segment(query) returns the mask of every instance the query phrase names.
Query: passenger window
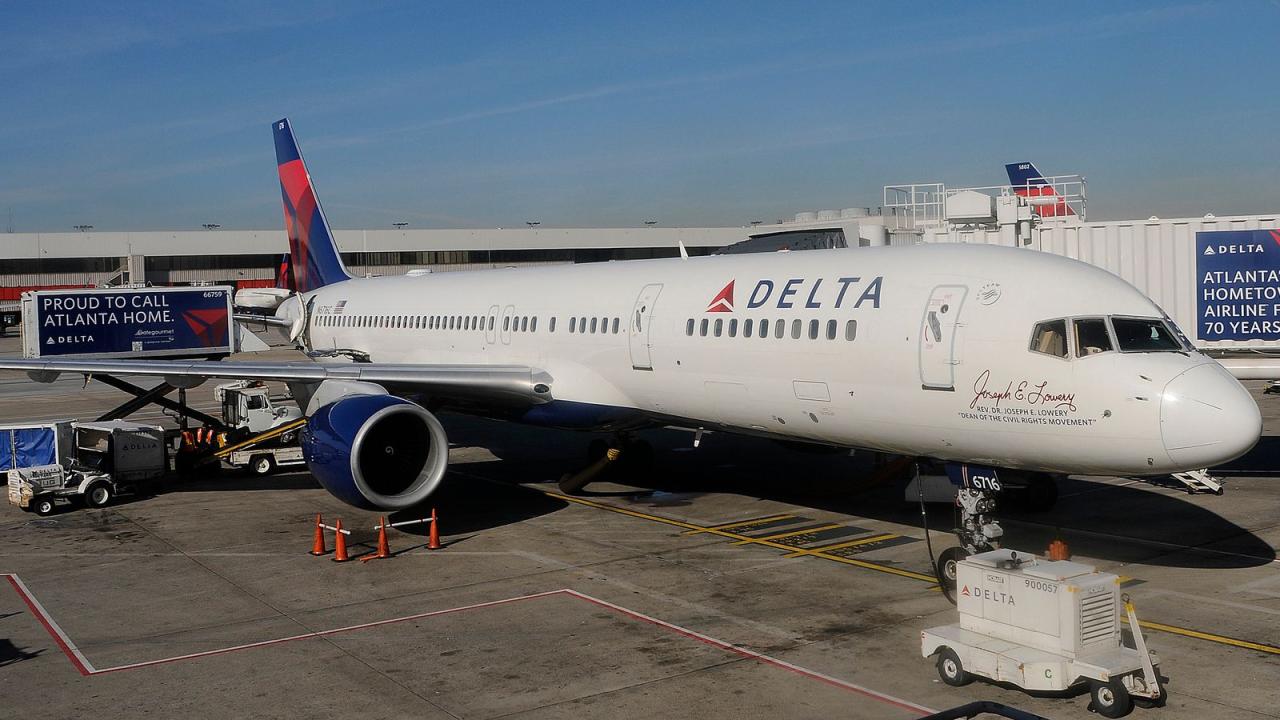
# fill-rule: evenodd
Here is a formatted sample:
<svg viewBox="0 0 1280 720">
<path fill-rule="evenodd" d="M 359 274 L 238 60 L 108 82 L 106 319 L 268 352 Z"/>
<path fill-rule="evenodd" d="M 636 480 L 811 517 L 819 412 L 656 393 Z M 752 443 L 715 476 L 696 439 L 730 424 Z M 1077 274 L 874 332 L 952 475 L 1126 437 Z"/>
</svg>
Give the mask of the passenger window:
<svg viewBox="0 0 1280 720">
<path fill-rule="evenodd" d="M 809 339 L 814 340 L 818 339 L 820 322 L 816 319 L 812 319 L 809 324 Z"/>
<path fill-rule="evenodd" d="M 730 320 L 728 324 L 728 337 L 737 337 L 738 322 L 736 318 Z"/>
<path fill-rule="evenodd" d="M 590 323 L 590 333 L 595 334 L 597 331 L 597 318 L 592 317 Z"/>
<path fill-rule="evenodd" d="M 587 317 L 579 317 L 579 331 L 582 333 L 588 333 Z"/>
<path fill-rule="evenodd" d="M 1112 347 L 1105 320 L 1101 318 L 1092 318 L 1090 319 L 1080 319 L 1073 321 L 1075 333 L 1076 350 L 1077 358 L 1110 351 Z"/>
<path fill-rule="evenodd" d="M 556 316 L 550 316 L 548 323 L 548 332 L 552 333 L 556 332 L 557 320 Z"/>
<path fill-rule="evenodd" d="M 620 318 L 614 318 L 612 322 L 612 334 L 619 334 L 620 322 Z"/>
<path fill-rule="evenodd" d="M 798 319 L 794 319 L 792 323 L 791 334 L 792 339 L 800 339 L 802 332 L 802 321 Z"/>
<path fill-rule="evenodd" d="M 846 341 L 853 341 L 856 339 L 857 327 L 857 321 L 851 319 L 846 322 L 845 333 L 845 337 Z"/>
<path fill-rule="evenodd" d="M 532 332 L 536 332 L 537 328 L 537 316 L 531 317 L 530 330 Z"/>
<path fill-rule="evenodd" d="M 521 320 L 521 332 L 527 332 L 529 329 L 529 316 L 524 316 Z"/>
<path fill-rule="evenodd" d="M 510 330 L 510 326 L 511 316 L 504 316 L 503 328 L 503 332 L 506 332 Z"/>
<path fill-rule="evenodd" d="M 570 320 L 570 324 L 569 333 L 576 333 L 576 318 L 571 316 Z"/>
<path fill-rule="evenodd" d="M 721 337 L 723 332 L 723 319 L 716 319 L 714 322 L 714 329 L 713 333 L 715 337 Z"/>
<path fill-rule="evenodd" d="M 1030 348 L 1034 352 L 1065 358 L 1067 354 L 1066 321 L 1061 319 L 1043 322 L 1036 324 Z"/>
<path fill-rule="evenodd" d="M 745 319 L 743 325 L 743 337 L 752 337 L 753 323 L 753 319 Z"/>
<path fill-rule="evenodd" d="M 781 339 L 784 335 L 785 322 L 782 318 L 775 321 L 774 332 L 774 337 L 777 339 Z"/>
<path fill-rule="evenodd" d="M 699 335 L 702 337 L 706 337 L 708 333 L 709 320 L 704 318 L 700 323 Z"/>
<path fill-rule="evenodd" d="M 837 321 L 833 319 L 827 322 L 827 330 L 826 335 L 828 340 L 835 340 L 837 333 Z"/>
<path fill-rule="evenodd" d="M 686 324 L 686 335 L 691 337 L 694 333 L 695 325 L 695 319 L 689 318 Z"/>
</svg>

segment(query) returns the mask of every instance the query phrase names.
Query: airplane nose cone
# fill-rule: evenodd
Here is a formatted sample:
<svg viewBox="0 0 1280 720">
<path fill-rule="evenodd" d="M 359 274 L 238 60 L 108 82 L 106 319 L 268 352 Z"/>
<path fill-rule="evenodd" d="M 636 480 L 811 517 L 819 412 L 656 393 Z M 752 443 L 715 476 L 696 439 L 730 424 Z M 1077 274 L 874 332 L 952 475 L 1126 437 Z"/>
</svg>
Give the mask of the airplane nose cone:
<svg viewBox="0 0 1280 720">
<path fill-rule="evenodd" d="M 1163 442 L 1173 463 L 1184 469 L 1208 468 L 1230 461 L 1249 451 L 1258 441 L 1261 431 L 1261 416 L 1258 406 L 1246 389 L 1218 363 L 1212 362 L 1194 367 L 1173 378 L 1166 386 L 1162 395 L 1160 413 Z"/>
</svg>

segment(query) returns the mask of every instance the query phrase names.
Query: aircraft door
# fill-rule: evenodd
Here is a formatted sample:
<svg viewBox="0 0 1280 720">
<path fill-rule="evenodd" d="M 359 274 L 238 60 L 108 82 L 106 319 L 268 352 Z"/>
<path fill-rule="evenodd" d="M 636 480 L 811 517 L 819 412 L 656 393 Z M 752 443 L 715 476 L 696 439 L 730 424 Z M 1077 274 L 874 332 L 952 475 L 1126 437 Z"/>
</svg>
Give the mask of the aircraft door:
<svg viewBox="0 0 1280 720">
<path fill-rule="evenodd" d="M 499 309 L 499 305 L 491 305 L 483 321 L 485 324 L 485 335 L 486 343 L 492 345 L 497 341 Z"/>
<path fill-rule="evenodd" d="M 657 299 L 663 287 L 663 284 L 650 284 L 643 287 L 636 300 L 629 322 L 629 337 L 630 353 L 633 369 L 640 370 L 652 370 L 651 343 L 652 320 Z"/>
<path fill-rule="evenodd" d="M 968 290 L 967 286 L 957 285 L 941 285 L 934 288 L 925 307 L 920 329 L 919 354 L 919 370 L 922 388 L 928 390 L 954 391 L 955 367 L 959 361 L 958 333 L 962 326 L 958 321 Z"/>
</svg>

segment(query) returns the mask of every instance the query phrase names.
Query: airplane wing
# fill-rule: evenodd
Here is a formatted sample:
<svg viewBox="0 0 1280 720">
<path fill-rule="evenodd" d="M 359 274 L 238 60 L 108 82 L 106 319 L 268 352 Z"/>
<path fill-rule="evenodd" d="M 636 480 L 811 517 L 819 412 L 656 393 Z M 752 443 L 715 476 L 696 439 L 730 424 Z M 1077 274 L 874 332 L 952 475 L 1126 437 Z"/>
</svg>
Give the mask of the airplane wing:
<svg viewBox="0 0 1280 720">
<path fill-rule="evenodd" d="M 0 370 L 25 371 L 31 379 L 40 382 L 53 382 L 60 374 L 153 376 L 165 378 L 173 384 L 190 386 L 192 380 L 201 381 L 207 378 L 225 378 L 317 383 L 327 380 L 360 381 L 379 384 L 390 390 L 423 393 L 442 397 L 524 405 L 549 403 L 552 398 L 550 391 L 551 379 L 547 373 L 531 367 L 508 365 L 454 365 L 355 363 L 351 364 L 221 361 L 93 360 L 0 359 Z"/>
</svg>

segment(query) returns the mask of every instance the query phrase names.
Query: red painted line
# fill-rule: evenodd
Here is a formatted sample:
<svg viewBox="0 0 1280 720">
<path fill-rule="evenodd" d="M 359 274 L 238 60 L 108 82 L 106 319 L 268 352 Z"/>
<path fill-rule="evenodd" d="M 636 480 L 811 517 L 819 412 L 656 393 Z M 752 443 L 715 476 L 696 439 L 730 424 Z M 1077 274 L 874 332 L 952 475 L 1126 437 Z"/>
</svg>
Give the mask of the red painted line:
<svg viewBox="0 0 1280 720">
<path fill-rule="evenodd" d="M 563 593 L 563 590 L 551 591 L 458 607 L 426 612 L 413 615 L 319 631 L 286 637 L 172 657 L 129 664 L 91 671 L 95 675 L 167 664 L 175 662 L 224 654 L 244 650 L 327 636 L 342 633 L 471 610 L 486 608 Z"/>
<path fill-rule="evenodd" d="M 70 640 L 49 616 L 42 606 L 35 599 L 16 575 L 6 574 L 9 583 L 31 612 L 81 675 L 88 676 L 97 673 Z"/>
<path fill-rule="evenodd" d="M 488 608 L 559 595 L 569 596 L 739 656 L 781 669 L 920 715 L 932 714 L 936 711 L 921 705 L 784 661 L 621 606 L 571 589 L 561 589 L 398 617 L 183 655 L 98 669 L 94 668 L 54 621 L 16 575 L 5 574 L 12 587 L 81 675 L 90 676 L 156 666 L 309 639 L 474 610 Z"/>
</svg>

